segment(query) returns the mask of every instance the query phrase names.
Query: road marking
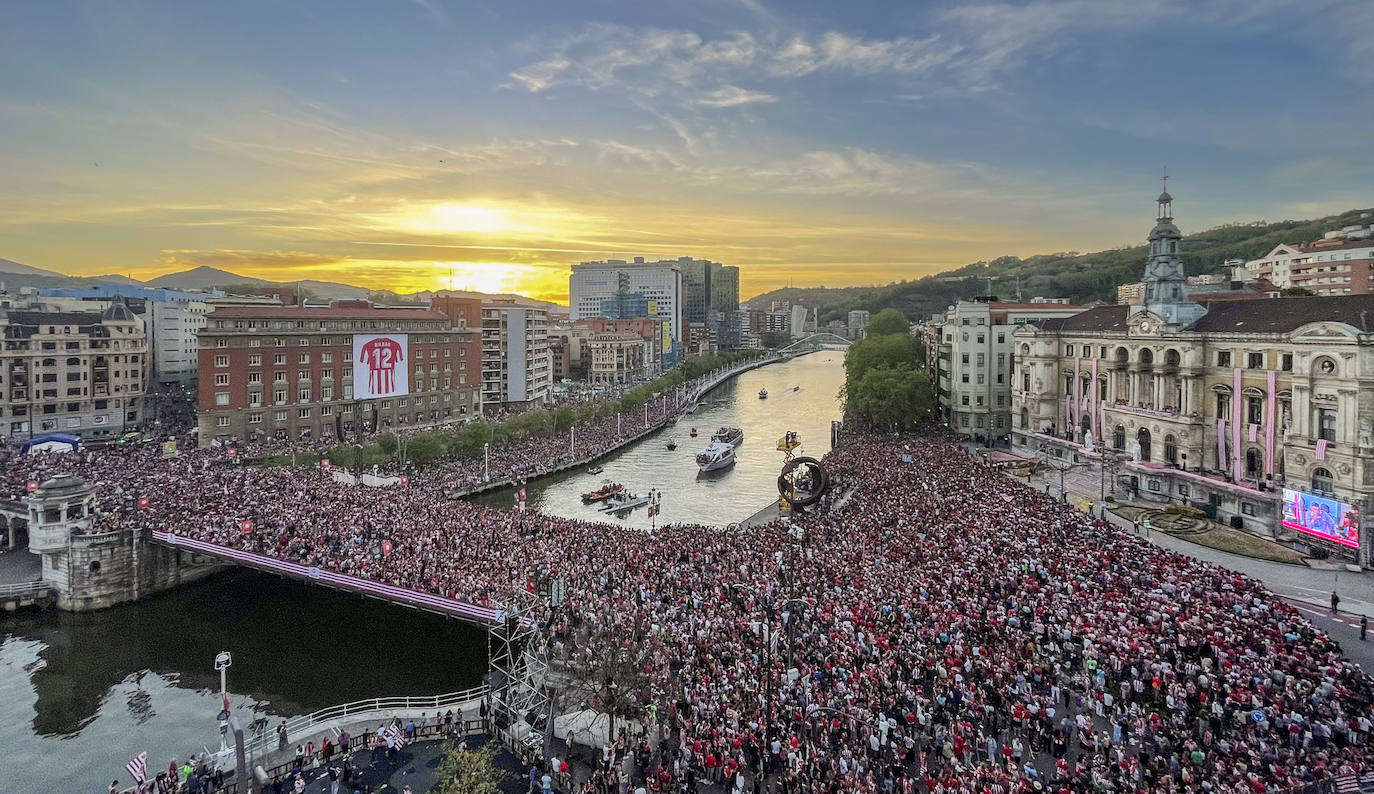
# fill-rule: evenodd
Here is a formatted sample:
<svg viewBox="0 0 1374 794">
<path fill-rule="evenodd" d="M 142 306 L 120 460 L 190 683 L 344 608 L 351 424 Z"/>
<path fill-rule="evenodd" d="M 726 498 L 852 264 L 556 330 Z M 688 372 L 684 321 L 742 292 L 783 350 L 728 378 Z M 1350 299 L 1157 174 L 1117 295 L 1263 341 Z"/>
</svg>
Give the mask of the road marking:
<svg viewBox="0 0 1374 794">
<path fill-rule="evenodd" d="M 1290 605 L 1301 611 L 1326 618 L 1333 622 L 1340 623 L 1355 628 L 1359 628 L 1359 623 L 1346 620 L 1338 616 L 1334 616 L 1329 612 L 1289 603 Z"/>
</svg>

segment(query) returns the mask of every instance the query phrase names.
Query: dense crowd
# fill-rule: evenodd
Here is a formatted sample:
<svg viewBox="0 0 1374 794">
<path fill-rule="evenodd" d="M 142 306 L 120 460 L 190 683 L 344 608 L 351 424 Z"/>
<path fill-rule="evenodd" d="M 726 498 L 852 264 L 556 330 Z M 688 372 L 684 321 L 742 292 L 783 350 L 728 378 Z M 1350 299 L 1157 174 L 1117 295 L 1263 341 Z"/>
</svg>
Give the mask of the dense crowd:
<svg viewBox="0 0 1374 794">
<path fill-rule="evenodd" d="M 572 671 L 598 668 L 614 655 L 642 674 L 630 695 L 644 732 L 605 750 L 591 777 L 575 782 L 582 792 L 691 791 L 706 783 L 740 791 L 822 792 L 1279 791 L 1363 767 L 1371 723 L 1371 680 L 1342 656 L 1339 646 L 1251 578 L 1166 551 L 1074 511 L 969 459 L 944 438 L 853 438 L 825 459 L 846 499 L 792 527 L 780 522 L 742 532 L 675 524 L 653 532 L 487 507 L 445 498 L 471 471 L 472 461 L 439 463 L 402 489 L 341 488 L 324 471 L 235 467 L 198 453 L 165 460 L 146 446 L 40 463 L 25 457 L 8 461 L 3 489 L 16 495 L 30 479 L 69 469 L 101 484 L 102 523 L 172 531 L 206 541 L 482 604 L 508 604 L 514 588 L 533 590 L 556 578 L 566 582 L 566 601 L 537 615 L 555 657 Z M 500 465 L 513 471 L 545 465 L 551 451 L 535 445 L 503 451 Z M 616 438 L 613 426 L 585 432 L 589 451 Z"/>
</svg>

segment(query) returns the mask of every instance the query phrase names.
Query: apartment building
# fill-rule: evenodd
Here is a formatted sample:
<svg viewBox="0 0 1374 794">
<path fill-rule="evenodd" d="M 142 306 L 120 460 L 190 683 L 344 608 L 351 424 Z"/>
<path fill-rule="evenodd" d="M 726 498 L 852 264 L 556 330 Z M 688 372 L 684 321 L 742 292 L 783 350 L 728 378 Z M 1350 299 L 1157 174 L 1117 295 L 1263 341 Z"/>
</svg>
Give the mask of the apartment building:
<svg viewBox="0 0 1374 794">
<path fill-rule="evenodd" d="M 485 410 L 504 408 L 524 408 L 546 403 L 552 382 L 552 365 L 548 341 L 550 323 L 547 310 L 519 304 L 515 300 L 498 299 L 482 302 L 482 404 Z"/>
</svg>

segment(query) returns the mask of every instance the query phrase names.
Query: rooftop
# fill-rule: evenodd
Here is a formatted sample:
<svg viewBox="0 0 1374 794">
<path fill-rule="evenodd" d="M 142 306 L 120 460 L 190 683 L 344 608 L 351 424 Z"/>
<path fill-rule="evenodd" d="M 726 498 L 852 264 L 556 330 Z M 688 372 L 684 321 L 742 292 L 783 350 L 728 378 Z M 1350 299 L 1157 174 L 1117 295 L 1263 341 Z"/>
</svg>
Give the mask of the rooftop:
<svg viewBox="0 0 1374 794">
<path fill-rule="evenodd" d="M 208 316 L 212 319 L 354 319 L 377 320 L 418 320 L 442 322 L 449 322 L 447 315 L 424 308 L 408 309 L 404 308 L 348 307 L 332 306 L 326 307 L 304 306 L 256 305 L 218 305 Z"/>
<path fill-rule="evenodd" d="M 1344 323 L 1362 330 L 1374 329 L 1374 294 L 1355 295 L 1267 298 L 1248 300 L 1223 299 L 1211 301 L 1209 295 L 1197 295 L 1198 302 L 1206 306 L 1208 312 L 1187 330 L 1195 332 L 1289 333 L 1309 323 L 1322 321 Z M 1128 305 L 1112 305 L 1090 309 L 1070 317 L 1046 319 L 1040 325 L 1044 330 L 1058 332 L 1123 332 L 1127 330 Z"/>
</svg>

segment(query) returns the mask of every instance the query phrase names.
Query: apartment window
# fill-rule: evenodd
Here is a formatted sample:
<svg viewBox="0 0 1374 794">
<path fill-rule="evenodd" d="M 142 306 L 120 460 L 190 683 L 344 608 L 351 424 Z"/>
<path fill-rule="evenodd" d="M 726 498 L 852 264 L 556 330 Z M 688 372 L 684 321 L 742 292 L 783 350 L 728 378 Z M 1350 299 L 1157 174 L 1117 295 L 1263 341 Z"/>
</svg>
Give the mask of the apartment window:
<svg viewBox="0 0 1374 794">
<path fill-rule="evenodd" d="M 248 402 L 250 407 L 257 407 L 261 406 L 262 396 L 260 392 L 250 392 L 248 396 Z"/>
<path fill-rule="evenodd" d="M 298 402 L 308 402 L 311 398 L 311 389 L 308 387 L 298 389 Z"/>
<path fill-rule="evenodd" d="M 1230 413 L 1231 395 L 1228 393 L 1218 392 L 1215 396 L 1215 414 L 1218 420 L 1223 420 L 1228 419 Z"/>
<path fill-rule="evenodd" d="M 1247 368 L 1252 369 L 1264 369 L 1264 354 L 1262 353 L 1251 352 L 1247 354 Z"/>
<path fill-rule="evenodd" d="M 287 412 L 284 410 L 279 410 L 274 412 L 274 421 L 279 422 L 285 422 L 287 419 Z"/>
<path fill-rule="evenodd" d="M 286 379 L 286 375 L 285 371 L 274 371 L 274 382 L 284 382 Z"/>
<path fill-rule="evenodd" d="M 216 339 L 216 348 L 228 348 L 228 342 L 227 338 L 220 337 Z"/>
<path fill-rule="evenodd" d="M 261 347 L 261 340 L 256 338 L 250 338 L 247 345 L 251 348 L 256 348 Z"/>
<path fill-rule="evenodd" d="M 215 394 L 215 402 L 216 406 L 225 406 L 229 405 L 230 397 L 229 393 L 225 392 L 219 392 Z"/>
<path fill-rule="evenodd" d="M 329 352 L 323 352 L 321 355 L 321 363 L 332 363 L 334 359 L 333 353 Z"/>
<path fill-rule="evenodd" d="M 299 338 L 298 341 L 298 346 L 307 346 L 310 344 L 310 340 L 307 338 Z M 298 327 L 303 327 L 302 324 L 298 323 Z"/>
<path fill-rule="evenodd" d="M 247 414 L 247 424 L 260 424 L 262 421 L 262 414 L 259 413 Z"/>
<path fill-rule="evenodd" d="M 261 383 L 262 373 L 258 372 L 253 372 L 248 374 L 248 383 Z"/>
<path fill-rule="evenodd" d="M 970 402 L 969 395 L 962 395 L 961 400 L 961 404 L 964 406 L 969 406 Z"/>
<path fill-rule="evenodd" d="M 283 354 L 275 354 L 273 360 L 274 365 L 285 365 L 286 361 L 286 356 Z"/>
<path fill-rule="evenodd" d="M 284 404 L 286 401 L 286 389 L 276 389 L 274 392 L 274 402 L 277 404 Z"/>
<path fill-rule="evenodd" d="M 970 382 L 970 378 L 968 372 L 961 373 L 961 382 L 967 384 Z"/>
<path fill-rule="evenodd" d="M 310 364 L 310 354 L 306 353 L 301 353 L 299 356 L 299 364 Z"/>
<path fill-rule="evenodd" d="M 215 375 L 215 385 L 220 386 L 229 386 L 229 374 L 225 373 L 219 373 Z"/>
<path fill-rule="evenodd" d="M 311 415 L 311 409 L 307 407 L 298 409 L 298 418 L 303 419 L 309 419 Z"/>
<path fill-rule="evenodd" d="M 1248 396 L 1246 399 L 1246 423 L 1259 425 L 1262 421 L 1263 413 L 1263 398 L 1256 396 Z"/>
<path fill-rule="evenodd" d="M 1027 372 L 1023 372 L 1022 383 L 1022 390 L 1028 392 L 1030 391 L 1031 387 L 1031 383 L 1030 374 Z"/>
<path fill-rule="evenodd" d="M 230 423 L 230 417 L 226 416 L 220 416 L 216 418 L 216 427 L 228 427 Z"/>
<path fill-rule="evenodd" d="M 326 405 L 320 407 L 320 412 L 322 416 L 329 416 L 333 415 L 333 405 Z"/>
<path fill-rule="evenodd" d="M 984 396 L 982 395 L 977 395 L 975 401 L 976 407 L 983 407 L 985 403 Z"/>
<path fill-rule="evenodd" d="M 1325 493 L 1329 494 L 1334 492 L 1334 479 L 1332 473 L 1327 469 L 1323 467 L 1318 467 L 1313 471 L 1311 482 L 1312 490 L 1318 493 Z"/>
<path fill-rule="evenodd" d="M 982 386 L 985 382 L 985 376 L 983 372 L 979 372 L 976 377 L 977 384 Z"/>
<path fill-rule="evenodd" d="M 327 401 L 333 399 L 333 387 L 326 386 L 321 388 L 321 399 Z"/>
<path fill-rule="evenodd" d="M 320 375 L 321 379 L 333 379 L 333 370 L 328 368 L 321 370 Z"/>
<path fill-rule="evenodd" d="M 229 355 L 216 355 L 214 358 L 214 367 L 227 367 L 229 364 Z"/>
<path fill-rule="evenodd" d="M 964 365 L 968 365 L 970 362 L 970 357 L 968 353 L 962 353 L 961 356 L 961 363 Z"/>
<path fill-rule="evenodd" d="M 984 344 L 985 340 L 984 334 L 976 334 L 976 340 L 977 344 Z"/>
<path fill-rule="evenodd" d="M 1066 357 L 1073 357 L 1075 352 L 1075 346 L 1071 344 L 1066 346 Z"/>
<path fill-rule="evenodd" d="M 1217 366 L 1222 367 L 1226 367 L 1231 366 L 1231 353 L 1228 351 L 1218 351 L 1217 356 Z"/>
<path fill-rule="evenodd" d="M 1291 372 L 1293 368 L 1293 355 L 1290 353 L 1286 353 L 1281 356 L 1281 371 Z"/>
<path fill-rule="evenodd" d="M 262 358 L 260 354 L 254 354 L 249 356 L 248 362 L 249 366 L 260 366 L 262 362 Z"/>
</svg>

